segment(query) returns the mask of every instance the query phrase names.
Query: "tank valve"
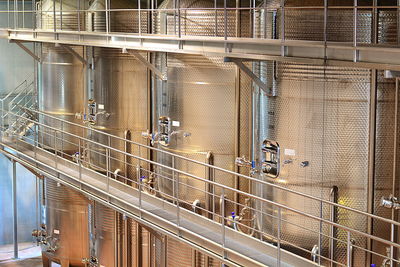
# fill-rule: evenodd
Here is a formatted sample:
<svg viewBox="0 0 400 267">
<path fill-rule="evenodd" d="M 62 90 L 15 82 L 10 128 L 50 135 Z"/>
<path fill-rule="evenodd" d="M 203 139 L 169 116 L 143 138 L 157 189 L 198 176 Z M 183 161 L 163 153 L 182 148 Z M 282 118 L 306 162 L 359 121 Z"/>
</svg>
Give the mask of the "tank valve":
<svg viewBox="0 0 400 267">
<path fill-rule="evenodd" d="M 99 263 L 97 258 L 93 256 L 89 257 L 91 258 L 84 258 L 82 259 L 82 263 L 86 265 L 85 266 L 91 267 L 95 267 L 99 266 Z"/>
<path fill-rule="evenodd" d="M 237 157 L 235 160 L 235 164 L 240 167 L 244 167 L 249 168 L 251 169 L 250 173 L 250 177 L 251 176 L 258 172 L 257 171 L 255 161 L 252 161 L 248 160 L 244 155 L 241 157 Z"/>
<path fill-rule="evenodd" d="M 382 197 L 380 202 L 380 206 L 382 206 L 386 208 L 398 210 L 400 209 L 400 203 L 397 197 L 395 197 L 391 195 L 390 194 L 388 198 L 384 197 Z"/>
</svg>

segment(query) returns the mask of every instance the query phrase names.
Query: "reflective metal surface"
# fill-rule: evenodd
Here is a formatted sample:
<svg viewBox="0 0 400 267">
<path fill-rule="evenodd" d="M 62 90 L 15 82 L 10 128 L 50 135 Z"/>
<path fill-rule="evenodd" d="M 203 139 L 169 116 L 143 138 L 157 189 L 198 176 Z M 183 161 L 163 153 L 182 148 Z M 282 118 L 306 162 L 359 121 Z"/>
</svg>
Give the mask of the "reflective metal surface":
<svg viewBox="0 0 400 267">
<path fill-rule="evenodd" d="M 83 195 L 60 184 L 46 177 L 45 182 L 45 207 L 46 211 L 45 220 L 45 230 L 47 234 L 47 243 L 43 245 L 43 252 L 44 264 L 49 264 L 48 260 L 67 266 L 84 266 L 81 259 L 88 258 L 89 252 L 88 212 L 88 206 L 90 202 Z M 45 267 L 51 267 L 49 265 Z"/>
<path fill-rule="evenodd" d="M 39 110 L 51 115 L 77 123 L 81 122 L 74 115 L 83 111 L 84 87 L 84 68 L 81 62 L 71 54 L 60 47 L 56 47 L 52 44 L 42 45 L 42 52 L 41 85 L 39 89 Z M 57 138 L 62 138 L 58 133 L 47 131 L 42 134 L 39 138 L 43 139 L 43 143 L 51 149 L 67 151 L 71 154 L 77 152 L 77 146 L 71 145 L 75 142 L 71 139 L 66 140 L 66 142 L 55 142 Z M 61 130 L 61 125 L 54 121 L 45 119 L 40 117 L 40 121 L 47 123 L 56 128 Z M 74 127 L 70 127 L 69 131 L 73 132 L 78 135 L 82 135 L 83 131 L 79 131 Z M 76 52 L 82 54 L 82 48 L 75 48 Z"/>
</svg>

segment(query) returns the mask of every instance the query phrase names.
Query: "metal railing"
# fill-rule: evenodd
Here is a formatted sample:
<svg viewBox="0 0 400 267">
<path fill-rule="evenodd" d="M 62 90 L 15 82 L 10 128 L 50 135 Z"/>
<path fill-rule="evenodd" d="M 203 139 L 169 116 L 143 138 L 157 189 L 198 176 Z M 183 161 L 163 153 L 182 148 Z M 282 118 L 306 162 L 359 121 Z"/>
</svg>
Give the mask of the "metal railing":
<svg viewBox="0 0 400 267">
<path fill-rule="evenodd" d="M 354 261 L 374 255 L 394 265 L 399 264 L 400 260 L 394 257 L 400 246 L 393 238 L 399 227 L 400 223 L 339 204 L 335 202 L 334 189 L 330 199 L 324 199 L 298 192 L 277 184 L 271 183 L 174 153 L 103 132 L 88 124 L 78 124 L 35 110 L 36 97 L 30 83 L 26 81 L 22 85 L 2 99 L 1 133 L 2 141 L 18 148 L 18 144 L 28 144 L 34 146 L 36 151 L 45 151 L 53 153 L 56 170 L 61 158 L 69 160 L 79 167 L 79 180 L 83 169 L 93 170 L 103 175 L 106 182 L 105 192 L 111 196 L 109 184 L 111 179 L 119 180 L 128 186 L 136 188 L 140 194 L 149 194 L 176 204 L 177 223 L 179 227 L 179 214 L 181 209 L 188 209 L 220 224 L 222 234 L 228 226 L 265 242 L 269 242 L 278 248 L 276 258 L 279 267 L 281 256 L 281 249 L 291 250 L 324 266 L 355 266 Z M 295 196 L 308 207 L 303 210 L 296 206 L 285 205 L 256 194 L 240 190 L 229 185 L 215 181 L 221 177 L 230 178 L 236 176 L 251 184 L 267 190 L 274 190 L 275 194 L 284 194 L 288 197 Z M 349 226 L 357 224 L 350 223 L 351 218 L 363 221 L 371 220 L 391 228 L 392 234 L 387 240 L 367 233 L 365 229 Z M 367 248 L 367 240 L 372 240 L 378 244 L 391 248 L 388 255 Z M 311 236 L 311 240 L 304 240 L 301 244 L 289 235 L 293 232 L 298 232 L 302 236 Z M 220 243 L 224 245 L 226 241 L 224 236 Z M 338 220 L 336 215 L 340 213 L 342 219 Z"/>
<path fill-rule="evenodd" d="M 199 2 L 196 7 L 186 7 L 182 1 L 173 0 L 164 5 L 152 0 L 144 7 L 140 0 L 135 3 L 136 8 L 111 8 L 110 0 L 98 1 L 95 9 L 89 7 L 88 2 L 83 0 L 71 1 L 46 1 L 47 5 L 43 6 L 43 1 L 26 1 L 8 0 L 3 2 L 0 15 L 7 15 L 7 19 L 0 28 L 15 29 L 30 29 L 38 31 L 66 32 L 70 31 L 87 32 L 96 35 L 124 34 L 149 35 L 153 34 L 178 37 L 193 36 L 221 37 L 227 40 L 236 38 L 277 39 L 283 42 L 287 40 L 308 41 L 312 39 L 295 35 L 291 32 L 296 22 L 291 20 L 290 16 L 303 13 L 303 17 L 312 20 L 308 28 L 314 26 L 311 30 L 319 33 L 313 35 L 312 40 L 324 42 L 328 41 L 345 43 L 351 47 L 355 48 L 366 45 L 377 45 L 378 26 L 380 19 L 377 15 L 380 11 L 391 12 L 394 17 L 391 27 L 397 27 L 394 33 L 390 31 L 391 35 L 399 35 L 399 5 L 378 5 L 379 0 L 370 5 L 359 5 L 357 0 L 351 1 L 351 5 L 328 5 L 328 1 L 321 1 L 321 5 L 311 6 L 300 6 L 286 5 L 286 1 L 272 5 L 266 1 L 251 1 L 245 6 L 236 6 L 236 2 L 226 1 L 221 2 L 216 0 Z M 341 34 L 346 34 L 345 38 L 337 38 L 339 33 L 330 30 L 330 25 L 340 23 L 340 17 L 331 16 L 333 12 L 346 14 L 348 24 Z M 397 36 L 390 44 L 397 45 L 400 41 Z M 366 30 L 368 37 L 360 37 Z M 157 27 L 166 22 L 164 29 Z M 120 19 L 126 15 L 130 19 Z"/>
</svg>

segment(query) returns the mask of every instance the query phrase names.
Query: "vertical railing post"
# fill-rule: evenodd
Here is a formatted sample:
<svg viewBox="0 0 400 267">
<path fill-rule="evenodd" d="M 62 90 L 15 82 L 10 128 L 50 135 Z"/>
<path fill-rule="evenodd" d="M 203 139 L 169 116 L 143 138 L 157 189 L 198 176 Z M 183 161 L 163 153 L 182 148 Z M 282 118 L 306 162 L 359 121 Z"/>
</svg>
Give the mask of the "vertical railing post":
<svg viewBox="0 0 400 267">
<path fill-rule="evenodd" d="M 353 249 L 354 242 L 351 238 L 351 233 L 349 232 L 347 232 L 347 265 L 348 267 L 352 267 L 353 265 L 353 253 L 354 253 Z"/>
<path fill-rule="evenodd" d="M 180 4 L 180 0 L 177 0 L 178 4 L 178 8 L 177 6 L 178 10 L 178 36 L 180 39 L 182 35 L 181 28 L 181 11 Z"/>
<path fill-rule="evenodd" d="M 81 140 L 79 137 L 78 142 L 78 153 L 77 157 L 79 168 L 79 180 L 80 188 L 82 188 L 82 158 L 83 158 L 81 146 Z"/>
<path fill-rule="evenodd" d="M 282 224 L 282 220 L 281 207 L 278 207 L 278 225 L 277 242 L 277 266 L 280 267 L 281 265 L 281 236 Z"/>
<path fill-rule="evenodd" d="M 357 24 L 358 18 L 357 20 L 358 12 L 358 0 L 354 0 L 354 10 L 353 15 L 354 13 L 354 18 L 353 24 L 354 22 L 353 35 L 353 42 L 354 52 L 353 61 L 356 62 L 358 61 L 358 57 L 357 42 Z"/>
<path fill-rule="evenodd" d="M 18 1 L 16 0 L 14 0 L 14 28 L 17 29 L 18 29 Z"/>
<path fill-rule="evenodd" d="M 22 0 L 22 28 L 25 29 L 25 0 Z"/>
<path fill-rule="evenodd" d="M 105 16 L 106 18 L 106 34 L 108 35 L 110 30 L 109 19 L 109 0 L 105 0 L 105 8 L 106 12 Z"/>
<path fill-rule="evenodd" d="M 60 0 L 60 29 L 62 32 L 63 28 L 63 0 Z"/>
<path fill-rule="evenodd" d="M 224 0 L 224 39 L 227 40 L 228 33 L 227 32 L 227 0 Z"/>
<path fill-rule="evenodd" d="M 56 18 L 56 4 L 55 0 L 53 0 L 53 22 L 54 32 L 56 32 L 56 23 L 57 25 Z"/>
<path fill-rule="evenodd" d="M 8 28 L 10 28 L 10 0 L 7 0 L 7 20 Z"/>
<path fill-rule="evenodd" d="M 217 0 L 214 0 L 215 17 L 215 36 L 218 36 L 218 15 L 217 4 Z"/>
<path fill-rule="evenodd" d="M 180 224 L 180 209 L 179 192 L 179 182 L 180 184 L 179 172 L 177 175 L 175 172 L 175 167 L 176 165 L 175 158 L 173 155 L 172 160 L 172 164 L 174 167 L 173 166 L 174 171 L 173 180 L 174 185 L 176 182 L 175 193 L 175 197 L 177 208 L 177 220 L 178 232 L 180 236 L 180 230 L 179 232 Z"/>
<path fill-rule="evenodd" d="M 225 260 L 226 258 L 226 253 L 225 249 L 226 243 L 225 223 L 225 192 L 223 186 L 221 189 L 221 224 L 222 238 L 221 243 L 222 241 L 223 252 L 223 256 Z"/>
<path fill-rule="evenodd" d="M 17 187 L 16 166 L 16 161 L 12 159 L 12 193 L 13 213 L 13 247 L 14 259 L 18 259 L 18 219 L 17 198 Z"/>
<path fill-rule="evenodd" d="M 140 36 L 141 34 L 141 0 L 138 0 L 138 24 L 139 30 L 138 28 L 139 34 Z"/>
<path fill-rule="evenodd" d="M 329 267 L 334 267 L 337 265 L 334 263 L 336 255 L 337 240 L 336 242 L 337 234 L 337 230 L 335 226 L 331 225 L 330 224 L 330 229 L 329 250 L 329 258 L 331 262 Z M 333 223 L 337 223 L 338 210 L 337 206 L 331 204 L 330 209 L 330 221 Z M 330 193 L 330 198 L 329 200 L 334 203 L 338 203 L 338 188 L 337 186 L 333 186 Z"/>
<path fill-rule="evenodd" d="M 58 159 L 57 161 L 58 156 L 57 153 L 58 155 L 57 146 L 57 132 L 56 130 L 52 131 L 54 132 L 54 147 L 55 163 L 55 169 L 59 168 L 58 167 Z"/>
<path fill-rule="evenodd" d="M 77 12 L 78 28 L 78 32 L 80 32 L 81 28 L 81 24 L 80 11 L 81 7 L 80 6 L 80 0 L 77 0 Z"/>
<path fill-rule="evenodd" d="M 110 170 L 111 166 L 110 165 L 111 161 L 110 160 L 111 155 L 110 154 L 110 149 L 111 143 L 110 136 L 108 136 L 108 145 L 106 149 L 106 169 L 107 185 L 107 189 L 108 199 L 110 202 Z"/>
<path fill-rule="evenodd" d="M 4 115 L 5 117 L 4 112 L 4 99 L 2 99 L 1 102 L 1 113 L 0 111 L 1 117 L 1 125 L 0 138 L 2 142 L 3 140 L 3 136 L 5 129 L 5 120 Z"/>
<path fill-rule="evenodd" d="M 285 42 L 285 7 L 285 0 L 281 0 L 281 36 L 280 36 L 282 44 L 281 47 L 281 56 L 283 56 L 283 58 L 286 54 L 286 48 L 284 44 Z"/>
</svg>

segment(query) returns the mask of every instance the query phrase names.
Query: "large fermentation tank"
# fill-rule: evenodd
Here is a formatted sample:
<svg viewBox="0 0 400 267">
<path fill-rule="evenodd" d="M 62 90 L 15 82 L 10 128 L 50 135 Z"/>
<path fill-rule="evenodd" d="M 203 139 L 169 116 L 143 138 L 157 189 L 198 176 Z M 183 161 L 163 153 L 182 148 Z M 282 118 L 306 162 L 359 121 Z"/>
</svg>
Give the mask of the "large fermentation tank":
<svg viewBox="0 0 400 267">
<path fill-rule="evenodd" d="M 234 162 L 236 154 L 238 125 L 236 114 L 238 106 L 236 98 L 240 84 L 237 70 L 234 64 L 224 62 L 222 58 L 167 53 L 169 54 L 158 53 L 153 59 L 156 65 L 167 77 L 167 81 L 156 80 L 154 88 L 154 100 L 153 133 L 160 136 L 165 131 L 169 132 L 168 143 L 155 139 L 158 148 L 189 158 L 221 167 L 231 170 L 235 169 Z M 222 13 L 206 10 L 214 6 L 214 1 L 181 1 L 178 6 L 189 9 L 181 12 L 180 20 L 176 19 L 173 11 L 169 10 L 174 7 L 173 1 L 164 1 L 159 7 L 154 26 L 154 32 L 165 34 L 178 34 L 177 29 L 181 30 L 181 35 L 222 36 L 224 31 L 224 21 Z M 212 209 L 212 197 L 209 193 L 215 190 L 208 188 L 205 183 L 167 170 L 163 168 L 157 168 L 156 187 L 162 196 L 171 199 L 178 195 L 189 206 L 194 203 L 204 209 Z M 206 177 L 217 182 L 236 187 L 235 177 L 216 172 L 215 176 L 210 169 L 178 160 L 174 161 L 172 157 L 162 153 L 157 153 L 156 157 L 158 162 L 184 170 L 201 177 Z M 248 36 L 248 32 L 239 30 L 239 24 L 244 26 L 240 29 L 247 29 L 248 18 L 230 10 L 227 14 L 228 18 L 227 30 L 228 36 Z M 214 193 L 218 198 L 221 193 L 220 189 L 216 188 Z M 228 193 L 231 200 L 235 197 Z M 179 193 L 177 182 L 179 178 Z M 233 211 L 231 206 L 228 210 Z M 167 129 L 162 125 L 167 125 Z"/>
<path fill-rule="evenodd" d="M 93 101 L 97 111 L 96 121 L 91 125 L 95 129 L 100 130 L 110 134 L 129 139 L 136 142 L 145 142 L 141 137 L 141 131 L 147 128 L 148 120 L 147 114 L 148 110 L 148 90 L 147 69 L 131 55 L 127 54 L 122 54 L 118 49 L 93 48 L 95 65 L 93 73 L 93 90 L 90 94 L 90 97 Z M 109 145 L 109 139 L 106 136 L 92 132 L 90 135 L 91 140 L 116 148 L 122 151 L 132 152 L 132 149 L 137 151 L 137 148 L 127 143 L 112 138 Z M 132 168 L 133 161 L 126 162 L 120 153 L 111 152 L 110 171 L 120 170 L 127 175 L 134 175 Z M 106 170 L 106 160 L 104 147 L 93 145 L 90 150 L 90 163 L 92 168 Z"/>
<path fill-rule="evenodd" d="M 52 44 L 42 44 L 42 51 L 41 85 L 39 93 L 39 110 L 49 115 L 57 118 L 75 123 L 80 123 L 81 121 L 76 119 L 76 114 L 83 111 L 84 85 L 84 68 L 81 62 L 68 52 L 61 47 L 57 47 Z M 39 143 L 42 143 L 47 149 L 61 151 L 67 154 L 72 154 L 79 150 L 77 139 L 67 135 L 57 132 L 45 127 L 41 127 L 39 135 Z M 79 127 L 63 123 L 47 117 L 41 116 L 40 121 L 51 127 L 73 134 L 80 135 L 84 134 Z M 78 53 L 83 54 L 82 48 L 73 48 Z M 64 138 L 64 141 L 59 141 Z"/>
<path fill-rule="evenodd" d="M 127 53 L 123 54 L 120 50 L 116 49 L 100 48 L 93 48 L 92 51 L 93 68 L 91 76 L 93 86 L 88 93 L 91 103 L 95 110 L 96 118 L 92 123 L 92 128 L 137 142 L 145 143 L 141 137 L 141 131 L 147 128 L 148 122 L 148 86 L 147 71 L 146 67 L 133 56 Z M 130 30 L 134 31 L 137 24 L 134 15 L 132 18 L 132 12 L 121 11 L 121 9 L 128 8 L 134 8 L 131 1 L 112 1 L 111 8 L 120 10 L 112 13 L 111 18 L 111 28 L 113 31 Z M 104 147 L 98 146 L 91 144 L 89 151 L 90 154 L 88 159 L 92 168 L 102 171 L 106 170 L 107 161 L 106 154 Z M 119 169 L 127 176 L 134 175 L 132 168 L 133 162 L 125 160 L 120 153 L 111 153 L 110 157 L 114 159 L 110 161 L 109 171 L 113 172 Z M 134 147 L 122 141 L 117 141 L 113 138 L 111 142 L 107 137 L 91 132 L 89 138 L 97 142 L 114 147 L 122 151 L 133 152 Z M 96 9 L 100 9 L 103 5 L 102 1 L 95 1 L 90 8 L 92 12 L 90 14 L 92 25 L 88 30 L 97 31 L 102 31 L 105 27 L 105 22 L 99 12 L 95 12 Z M 148 57 L 143 52 L 142 57 Z"/>
<path fill-rule="evenodd" d="M 255 126 L 253 158 L 260 166 L 268 155 L 262 151 L 263 146 L 273 143 L 278 146 L 280 172 L 277 176 L 273 173 L 262 173 L 256 176 L 262 180 L 325 199 L 336 200 L 341 204 L 364 211 L 375 212 L 368 209 L 369 145 L 370 141 L 370 97 L 374 76 L 372 70 L 319 66 L 279 62 L 262 62 L 254 64 L 254 70 L 268 85 L 273 96 L 269 96 L 261 90 L 257 88 L 253 97 L 254 109 L 253 113 Z M 346 264 L 346 233 L 290 212 L 282 211 L 282 240 L 308 250 L 320 251 L 323 256 Z M 332 217 L 332 209 L 313 201 L 280 190 L 262 186 L 253 186 L 253 193 L 263 197 L 314 215 L 335 221 L 363 232 L 370 232 L 366 218 L 342 211 Z M 285 39 L 324 40 L 324 19 L 323 10 L 307 9 L 285 11 Z M 328 11 L 328 19 L 326 41 L 352 41 L 354 20 L 352 10 L 333 9 Z M 278 38 L 282 36 L 279 7 L 275 5 L 277 20 L 268 20 L 274 15 L 260 13 L 257 28 L 258 37 Z M 360 10 L 357 14 L 357 42 L 362 43 L 370 43 L 373 35 L 372 10 Z M 278 222 L 271 217 L 279 211 L 264 204 L 255 203 L 257 209 L 262 210 L 265 215 L 257 214 L 257 227 L 272 236 L 277 236 Z M 366 266 L 367 256 L 361 249 L 354 249 L 354 266 Z M 315 1 L 288 1 L 286 6 L 321 5 Z M 390 161 L 381 160 L 377 172 L 382 174 L 386 168 L 392 169 Z M 355 246 L 367 248 L 367 240 L 356 236 L 353 241 Z M 395 123 L 390 119 L 379 115 L 377 125 Z M 385 36 L 384 29 L 393 27 L 387 19 L 384 27 L 380 24 L 380 34 Z M 381 197 L 384 193 L 382 186 L 377 186 L 374 194 Z M 332 235 L 343 242 L 330 242 L 328 237 Z M 378 130 L 376 139 L 380 141 L 385 134 Z M 385 255 L 384 248 L 376 245 L 375 250 Z M 385 229 L 385 233 L 378 233 L 388 238 L 389 229 Z M 353 1 L 340 4 L 352 6 Z M 378 148 L 376 157 L 381 158 L 379 151 L 384 152 Z M 297 253 L 310 256 L 297 249 Z M 391 179 L 391 176 L 386 176 L 379 179 Z M 379 17 L 386 17 L 384 10 Z M 317 229 L 316 233 L 305 229 Z M 318 229 L 322 230 L 322 235 L 318 235 Z M 374 205 L 379 206 L 377 197 Z"/>
<path fill-rule="evenodd" d="M 45 182 L 45 228 L 47 239 L 46 245 L 43 250 L 43 260 L 45 267 L 51 267 L 50 262 L 60 263 L 62 267 L 77 266 L 85 266 L 81 261 L 89 257 L 89 238 L 88 221 L 89 213 L 88 209 L 90 202 L 85 196 L 58 183 L 46 177 Z"/>
</svg>

